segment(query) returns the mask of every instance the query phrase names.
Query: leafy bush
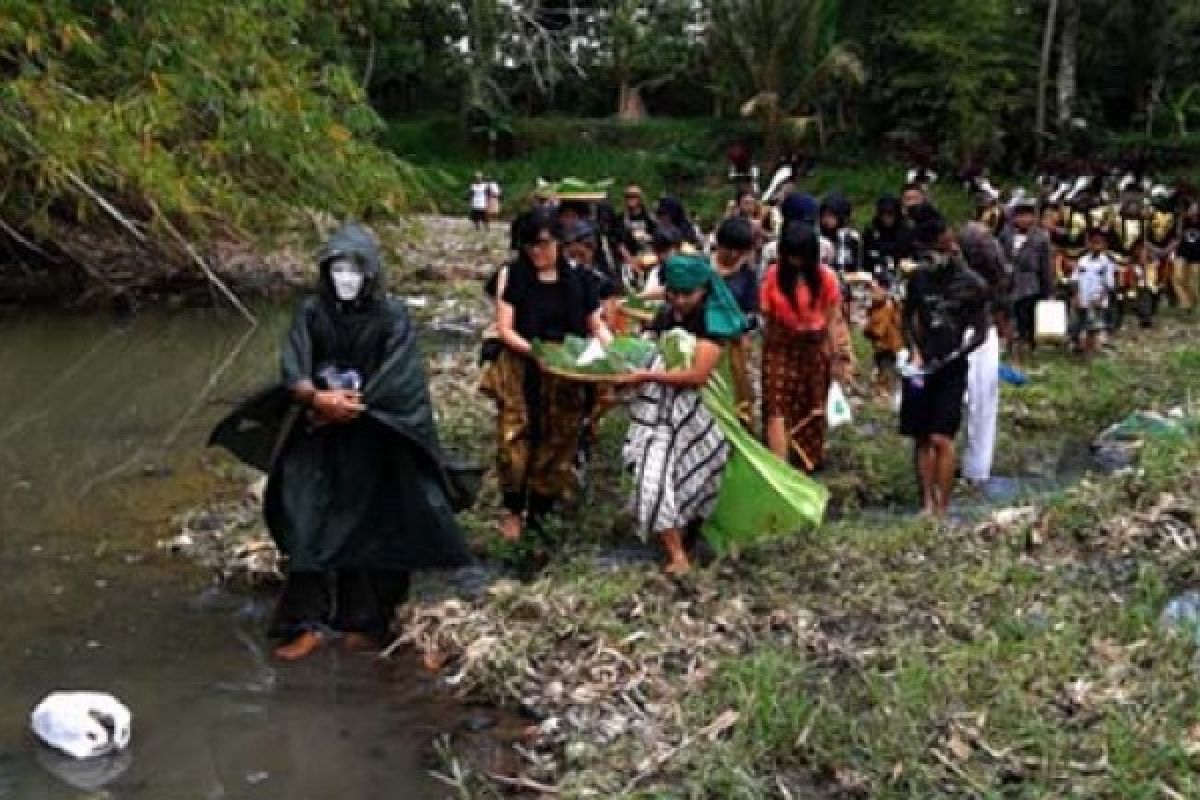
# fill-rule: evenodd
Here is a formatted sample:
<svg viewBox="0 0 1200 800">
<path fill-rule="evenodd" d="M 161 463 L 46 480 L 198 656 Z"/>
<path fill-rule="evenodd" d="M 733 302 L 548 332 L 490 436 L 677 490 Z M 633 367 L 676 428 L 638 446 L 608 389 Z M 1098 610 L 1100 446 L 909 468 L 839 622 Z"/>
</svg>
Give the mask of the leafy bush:
<svg viewBox="0 0 1200 800">
<path fill-rule="evenodd" d="M 248 0 L 238 3 L 206 3 L 151 0 L 134 4 L 99 3 L 88 0 L 13 0 L 0 17 L 0 69 L 8 79 L 0 88 L 0 181 L 6 188 L 0 214 L 19 226 L 43 230 L 57 214 L 82 222 L 116 211 L 133 219 L 153 217 L 155 208 L 194 227 L 222 226 L 261 234 L 280 227 L 301 207 L 361 216 L 396 213 L 422 194 L 425 182 L 421 173 L 371 142 L 384 128 L 351 73 L 342 66 L 322 65 L 298 37 L 309 12 L 304 0 Z"/>
</svg>

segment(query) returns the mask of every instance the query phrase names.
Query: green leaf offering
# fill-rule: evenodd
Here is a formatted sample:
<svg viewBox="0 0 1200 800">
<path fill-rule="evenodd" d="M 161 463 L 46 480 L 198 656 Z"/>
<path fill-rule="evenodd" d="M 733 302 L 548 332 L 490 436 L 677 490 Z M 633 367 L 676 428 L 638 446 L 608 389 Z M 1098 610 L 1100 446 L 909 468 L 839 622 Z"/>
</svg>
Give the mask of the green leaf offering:
<svg viewBox="0 0 1200 800">
<path fill-rule="evenodd" d="M 602 377 L 607 376 L 621 376 L 647 366 L 652 362 L 657 350 L 655 343 L 637 337 L 627 336 L 616 337 L 605 349 L 601 357 L 591 360 L 583 359 L 584 353 L 588 350 L 589 342 L 581 337 L 570 335 L 561 343 L 549 343 L 535 340 L 532 345 L 534 358 L 545 367 L 553 371 L 581 375 Z"/>
</svg>

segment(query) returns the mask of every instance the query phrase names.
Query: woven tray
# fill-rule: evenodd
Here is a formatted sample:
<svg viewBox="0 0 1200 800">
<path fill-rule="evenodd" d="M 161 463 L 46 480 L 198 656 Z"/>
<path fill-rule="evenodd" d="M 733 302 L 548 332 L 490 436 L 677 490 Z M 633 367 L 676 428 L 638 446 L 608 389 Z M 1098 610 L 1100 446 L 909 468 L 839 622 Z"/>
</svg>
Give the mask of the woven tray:
<svg viewBox="0 0 1200 800">
<path fill-rule="evenodd" d="M 576 372 L 546 365 L 542 362 L 538 362 L 540 369 L 545 373 L 568 380 L 587 383 L 627 384 L 632 382 L 633 376 L 629 374 L 617 374 L 613 375 Z"/>
</svg>

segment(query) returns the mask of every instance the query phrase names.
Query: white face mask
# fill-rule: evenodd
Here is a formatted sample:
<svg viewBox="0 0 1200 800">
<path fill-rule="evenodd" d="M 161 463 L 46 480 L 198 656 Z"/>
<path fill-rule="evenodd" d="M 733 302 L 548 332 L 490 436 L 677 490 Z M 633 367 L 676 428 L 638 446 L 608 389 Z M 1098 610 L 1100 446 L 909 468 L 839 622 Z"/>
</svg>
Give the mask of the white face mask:
<svg viewBox="0 0 1200 800">
<path fill-rule="evenodd" d="M 344 258 L 338 258 L 331 263 L 329 268 L 331 281 L 337 299 L 343 302 L 350 302 L 358 298 L 365 281 L 365 277 L 362 271 L 356 263 L 350 259 Z"/>
</svg>

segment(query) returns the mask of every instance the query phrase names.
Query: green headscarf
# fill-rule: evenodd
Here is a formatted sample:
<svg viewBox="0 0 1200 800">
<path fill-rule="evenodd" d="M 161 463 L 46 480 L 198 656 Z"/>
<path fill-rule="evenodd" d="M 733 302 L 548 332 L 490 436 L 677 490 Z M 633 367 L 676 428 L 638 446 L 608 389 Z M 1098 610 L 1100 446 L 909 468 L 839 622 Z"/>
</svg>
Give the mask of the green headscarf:
<svg viewBox="0 0 1200 800">
<path fill-rule="evenodd" d="M 747 321 L 736 300 L 719 274 L 714 270 L 706 257 L 694 254 L 677 254 L 670 257 L 663 266 L 663 282 L 668 290 L 690 292 L 702 288 L 708 289 L 704 309 L 706 329 L 710 335 L 721 338 L 730 338 L 739 336 L 747 330 Z"/>
</svg>

